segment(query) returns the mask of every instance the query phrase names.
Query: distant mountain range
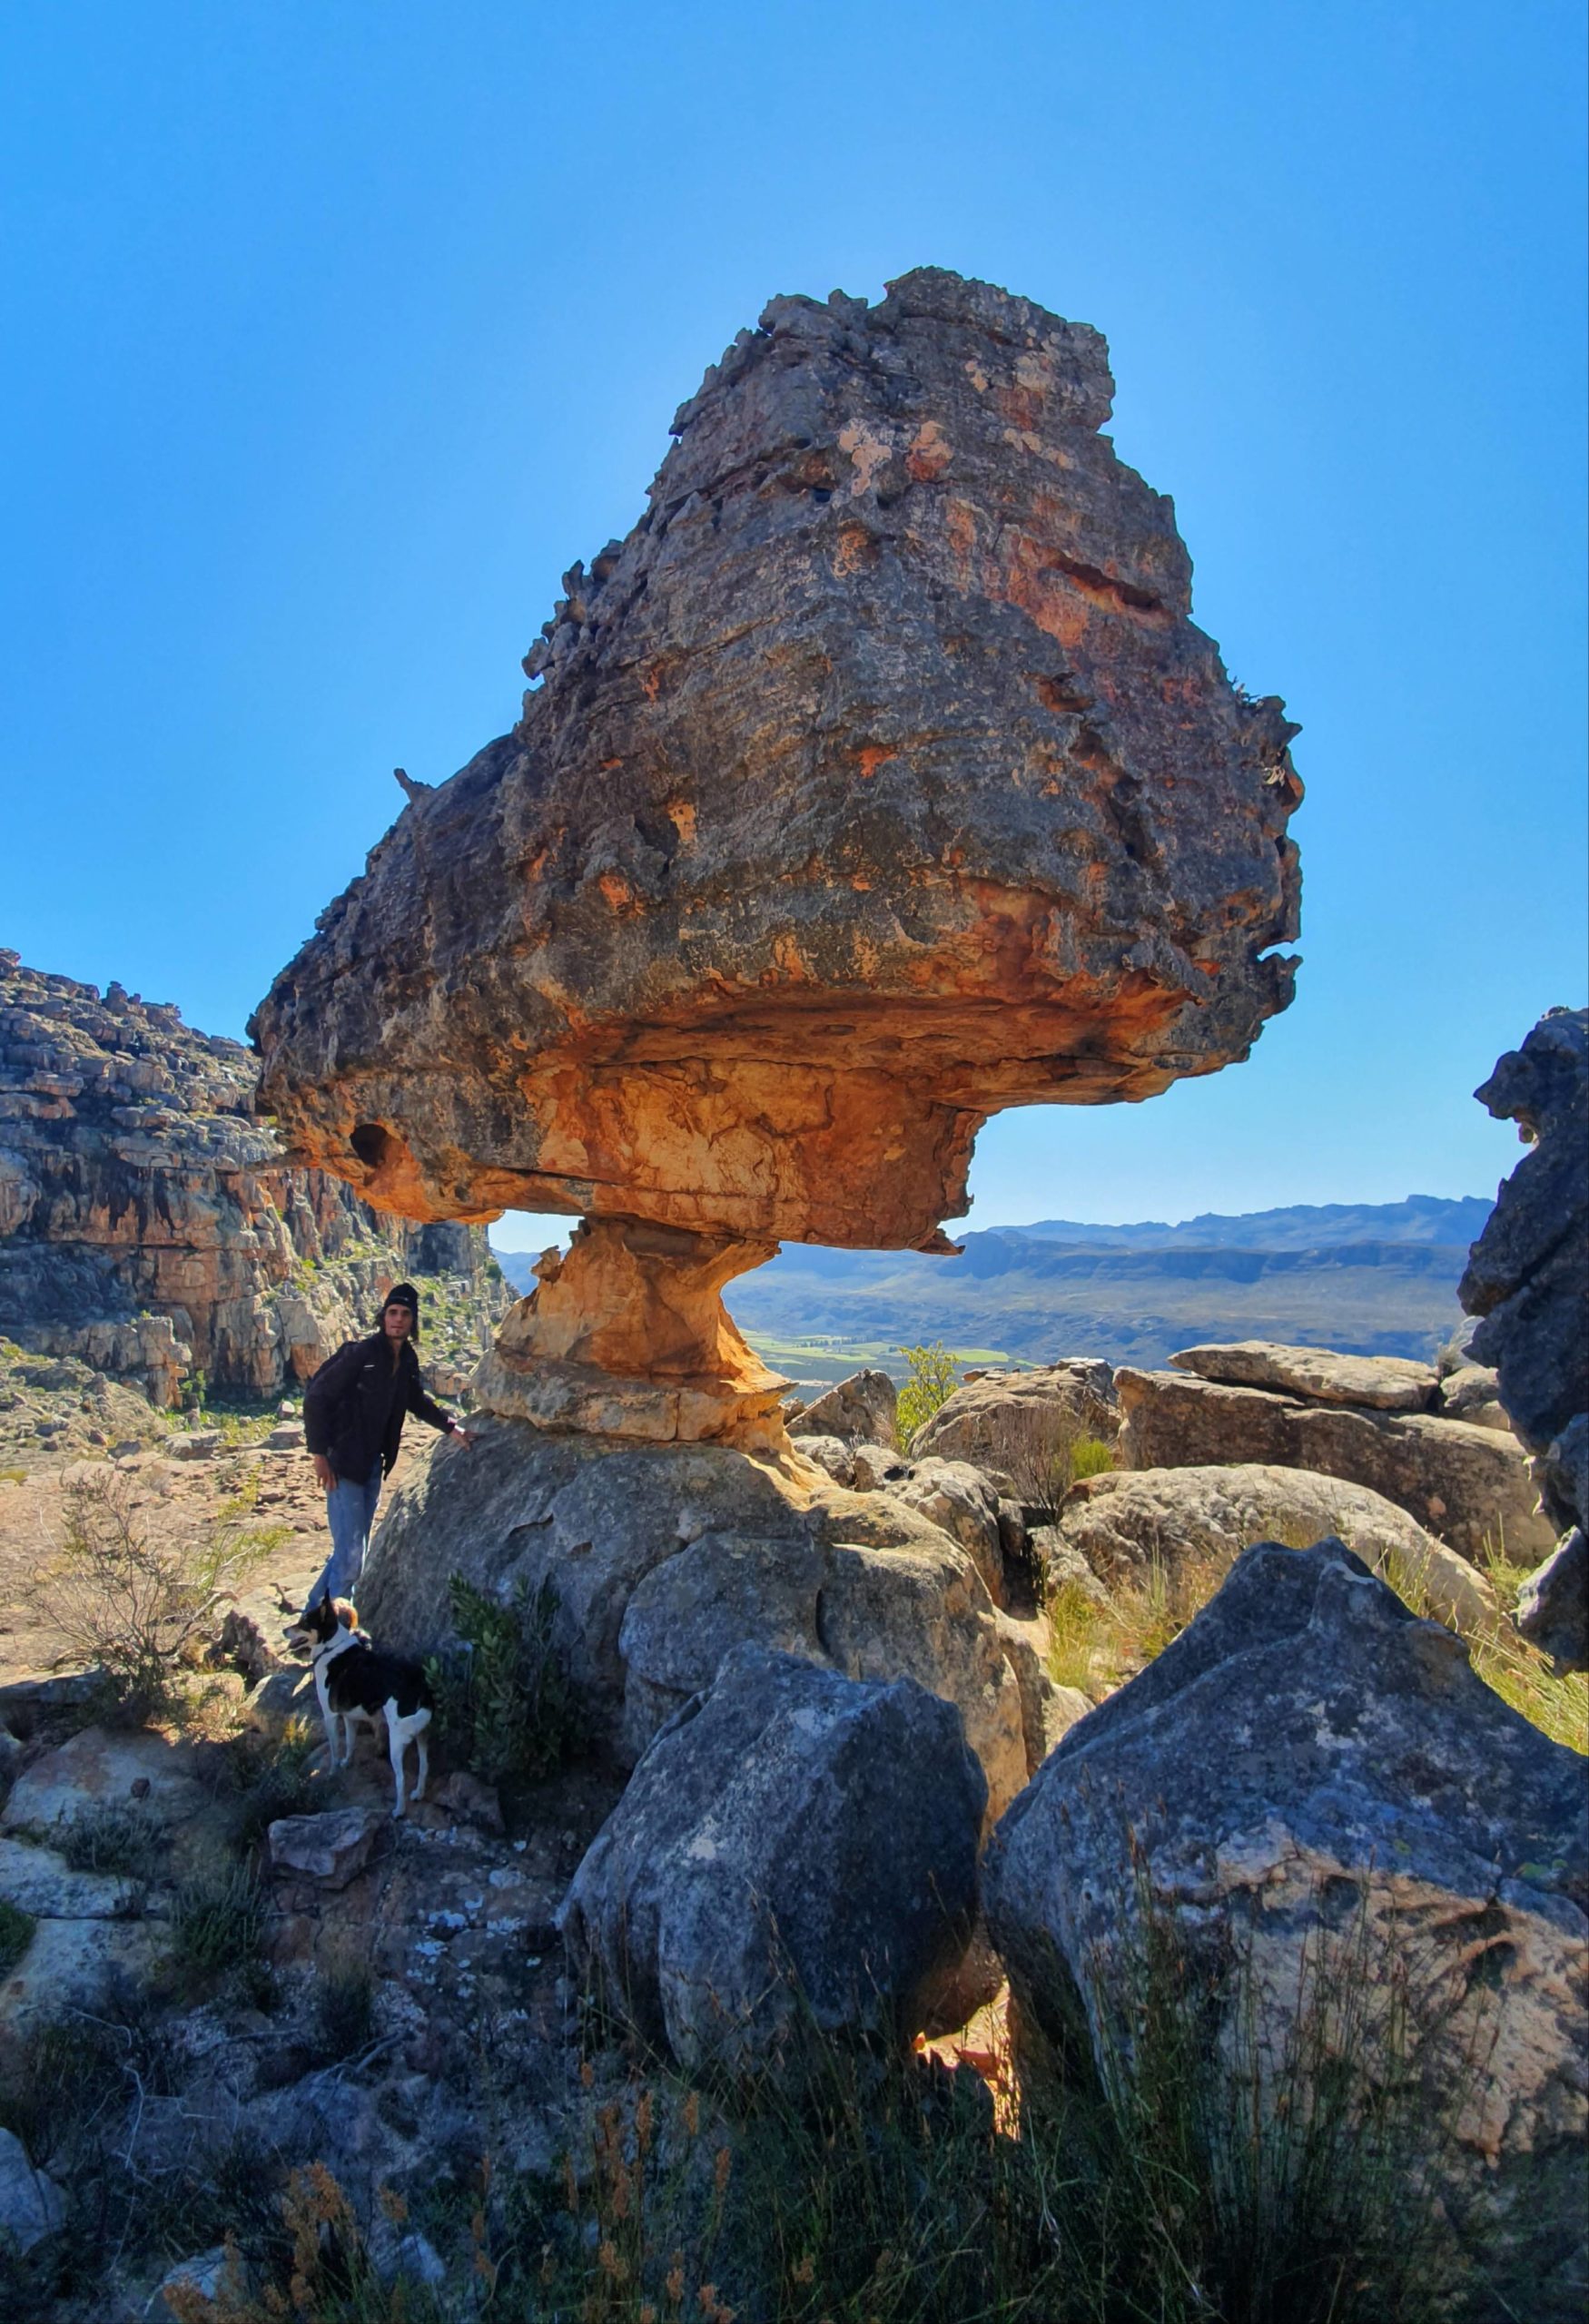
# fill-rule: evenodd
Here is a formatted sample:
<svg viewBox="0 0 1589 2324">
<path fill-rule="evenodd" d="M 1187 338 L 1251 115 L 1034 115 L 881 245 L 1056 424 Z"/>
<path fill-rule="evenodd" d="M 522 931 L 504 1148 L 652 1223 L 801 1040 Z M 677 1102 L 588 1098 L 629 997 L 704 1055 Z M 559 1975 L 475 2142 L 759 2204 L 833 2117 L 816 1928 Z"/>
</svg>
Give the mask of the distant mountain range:
<svg viewBox="0 0 1589 2324">
<path fill-rule="evenodd" d="M 1488 1200 L 1415 1196 L 1397 1204 L 1301 1206 L 1242 1216 L 1204 1215 L 1186 1222 L 1106 1226 L 1053 1219 L 965 1234 L 958 1258 L 786 1245 L 770 1264 L 730 1285 L 726 1302 L 742 1329 L 769 1361 L 797 1380 L 834 1379 L 864 1360 L 901 1372 L 900 1345 L 939 1339 L 968 1360 L 1042 1362 L 1068 1354 L 1098 1354 L 1115 1363 L 1161 1365 L 1174 1350 L 1199 1341 L 1258 1337 L 1376 1354 L 1426 1355 L 1460 1320 L 1455 1287 L 1492 1206 Z M 508 1254 L 501 1263 L 516 1286 L 528 1288 L 530 1258 Z"/>
</svg>

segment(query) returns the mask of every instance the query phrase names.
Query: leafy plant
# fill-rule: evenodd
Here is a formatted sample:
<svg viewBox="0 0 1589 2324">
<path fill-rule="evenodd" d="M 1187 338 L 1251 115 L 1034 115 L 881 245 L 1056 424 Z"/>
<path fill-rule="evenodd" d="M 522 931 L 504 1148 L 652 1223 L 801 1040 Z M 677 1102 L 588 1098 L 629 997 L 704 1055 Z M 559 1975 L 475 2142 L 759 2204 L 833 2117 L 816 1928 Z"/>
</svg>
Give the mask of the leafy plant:
<svg viewBox="0 0 1589 2324">
<path fill-rule="evenodd" d="M 899 1390 L 896 1426 L 901 1448 L 907 1452 L 915 1436 L 960 1385 L 955 1374 L 955 1359 L 940 1341 L 930 1344 L 901 1346 L 897 1352 L 907 1360 L 907 1378 Z"/>
<path fill-rule="evenodd" d="M 1087 1431 L 1081 1417 L 1061 1404 L 1044 1403 L 1018 1408 L 1004 1420 L 998 1442 L 989 1450 L 988 1462 L 1009 1477 L 1016 1498 L 1029 1507 L 1050 1512 L 1057 1511 L 1072 1484 L 1081 1478 L 1112 1470 L 1116 1464 L 1113 1448 Z"/>
<path fill-rule="evenodd" d="M 134 1512 L 128 1480 L 113 1473 L 76 1479 L 63 1492 L 64 1530 L 60 1547 L 30 1584 L 29 1596 L 68 1643 L 69 1658 L 100 1667 L 109 1715 L 133 1722 L 172 1716 L 182 1705 L 183 1662 L 237 1581 L 270 1551 L 258 1538 L 222 1525 L 197 1542 L 152 1540 Z"/>
<path fill-rule="evenodd" d="M 446 1655 L 428 1657 L 425 1668 L 436 1701 L 439 1736 L 478 1774 L 492 1782 L 538 1779 L 555 1771 L 573 1748 L 579 1726 L 573 1687 L 552 1640 L 558 1600 L 549 1581 L 531 1593 L 521 1581 L 507 1603 L 492 1599 L 455 1571 L 449 1583 L 452 1619 L 462 1645 Z"/>
</svg>

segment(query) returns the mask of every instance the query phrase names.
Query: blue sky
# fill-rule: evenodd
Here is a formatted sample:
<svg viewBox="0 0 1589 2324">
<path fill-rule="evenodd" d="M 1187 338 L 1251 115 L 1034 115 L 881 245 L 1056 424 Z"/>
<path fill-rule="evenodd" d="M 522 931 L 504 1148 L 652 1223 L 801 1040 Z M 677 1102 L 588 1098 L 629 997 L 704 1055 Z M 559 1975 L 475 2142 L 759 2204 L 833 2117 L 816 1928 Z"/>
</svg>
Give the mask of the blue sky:
<svg viewBox="0 0 1589 2324">
<path fill-rule="evenodd" d="M 972 1225 L 1060 1215 L 1110 1220 L 1304 1201 L 1491 1191 L 1516 1150 L 1468 1093 L 1549 1003 L 1584 1000 L 1582 25 L 1574 5 L 614 5 L 571 12 L 492 1 L 109 5 L 15 0 L 0 19 L 0 937 L 36 965 L 176 1000 L 197 1025 L 232 1032 L 401 805 L 390 768 L 439 780 L 516 715 L 519 665 L 568 564 L 635 520 L 676 404 L 773 292 L 864 292 L 918 262 L 987 276 L 1105 330 L 1114 353 L 1119 449 L 1174 499 L 1196 566 L 1195 612 L 1249 688 L 1283 693 L 1299 721 L 1305 906 L 1298 999 L 1244 1065 L 1140 1107 L 1007 1114 L 982 1133 Z"/>
</svg>

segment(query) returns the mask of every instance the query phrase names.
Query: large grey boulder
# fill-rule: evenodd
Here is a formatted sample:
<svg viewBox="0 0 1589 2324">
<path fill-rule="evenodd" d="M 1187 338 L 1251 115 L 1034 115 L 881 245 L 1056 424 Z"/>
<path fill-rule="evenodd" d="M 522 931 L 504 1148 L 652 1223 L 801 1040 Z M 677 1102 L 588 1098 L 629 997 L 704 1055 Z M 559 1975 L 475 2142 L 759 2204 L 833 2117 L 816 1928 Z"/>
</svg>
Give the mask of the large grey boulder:
<svg viewBox="0 0 1589 2324">
<path fill-rule="evenodd" d="M 805 2025 L 824 2035 L 880 2032 L 906 2036 L 924 2020 L 933 1980 L 955 1966 L 968 1942 L 975 1907 L 977 1846 L 986 1786 L 952 1709 L 907 1678 L 883 1684 L 848 1680 L 794 1657 L 742 1644 L 725 1658 L 710 1691 L 694 1699 L 654 1740 L 576 1875 L 559 1917 L 573 1955 L 617 2008 L 692 2073 L 709 2063 L 743 2073 L 796 2048 Z"/>
<path fill-rule="evenodd" d="M 1582 2053 L 1589 1955 L 1589 1806 L 1581 1758 L 1540 1734 L 1482 1684 L 1448 1631 L 1419 1620 L 1337 1541 L 1300 1551 L 1261 1544 L 1248 1551 L 1209 1607 L 1145 1671 L 1070 1732 L 998 1827 L 984 1866 L 984 1908 L 1026 2021 L 1061 2039 L 1082 2011 L 1098 2054 L 1130 2055 L 1127 2021 L 1152 1922 L 1209 1996 L 1210 2053 L 1260 2089 L 1311 1994 L 1318 2033 L 1328 1992 L 1350 1989 L 1363 2034 L 1356 2064 L 1383 2087 L 1406 2072 L 1413 2043 L 1423 2084 L 1423 2155 L 1463 2236 L 1486 2246 L 1528 2315 L 1564 2314 L 1554 2295 L 1583 2255 L 1583 2142 L 1589 2120 Z M 1396 2014 L 1408 1999 L 1414 2021 L 1398 2037 Z"/>
<path fill-rule="evenodd" d="M 1068 1443 L 1081 1435 L 1112 1443 L 1120 1425 L 1110 1366 L 1100 1359 L 1070 1358 L 1048 1366 L 1012 1374 L 988 1373 L 959 1388 L 916 1433 L 908 1450 L 915 1462 L 931 1457 L 966 1462 L 1022 1487 Z M 1040 1498 L 1020 1492 L 1018 1498 Z"/>
<path fill-rule="evenodd" d="M 874 1368 L 859 1370 L 814 1399 L 800 1414 L 794 1425 L 799 1436 L 832 1436 L 846 1443 L 866 1442 L 893 1450 L 897 1447 L 897 1390 L 889 1374 Z"/>
<path fill-rule="evenodd" d="M 711 1683 L 723 1653 L 745 1640 L 808 1653 L 852 1677 L 881 1679 L 906 1673 L 960 1709 L 999 1810 L 1028 1774 L 1018 1681 L 1003 1653 L 992 1600 L 971 1557 L 925 1516 L 881 1492 L 851 1493 L 810 1468 L 794 1472 L 716 1444 L 626 1445 L 497 1420 L 468 1455 L 430 1466 L 398 1493 L 371 1545 L 360 1590 L 361 1619 L 383 1645 L 421 1655 L 454 1638 L 447 1581 L 454 1570 L 498 1600 L 549 1581 L 558 1601 L 552 1643 L 565 1659 L 597 1742 L 627 1766 L 688 1696 Z"/>
<path fill-rule="evenodd" d="M 1118 1445 L 1122 1466 L 1134 1470 L 1253 1462 L 1310 1471 L 1366 1486 L 1397 1505 L 1426 1530 L 1478 1565 L 1492 1549 L 1525 1566 L 1536 1563 L 1551 1549 L 1554 1534 L 1535 1509 L 1535 1492 L 1522 1445 L 1491 1429 L 1432 1415 L 1315 1404 L 1271 1390 L 1223 1384 L 1172 1370 L 1145 1372 L 1123 1367 L 1114 1376 L 1126 1422 Z"/>
<path fill-rule="evenodd" d="M 931 1456 L 909 1463 L 898 1476 L 885 1475 L 879 1489 L 923 1515 L 951 1536 L 972 1559 L 996 1605 L 1004 1602 L 1004 1572 L 999 1492 L 984 1473 L 969 1462 Z"/>
<path fill-rule="evenodd" d="M 0 2254 L 8 2246 L 23 2254 L 64 2225 L 66 2210 L 64 2195 L 54 2181 L 31 2164 L 20 2141 L 9 2130 L 0 2129 Z"/>
<path fill-rule="evenodd" d="M 1589 1528 L 1589 1010 L 1552 1009 L 1542 1018 L 1516 1051 L 1506 1053 L 1476 1095 L 1497 1118 L 1515 1118 L 1531 1149 L 1500 1187 L 1493 1214 L 1473 1251 L 1458 1291 L 1463 1306 L 1484 1319 L 1470 1342 L 1472 1360 L 1498 1373 L 1501 1399 L 1520 1438 L 1534 1455 L 1544 1511 L 1563 1548 L 1519 1606 L 1519 1627 L 1567 1669 L 1589 1669 L 1589 1551 L 1572 1538 Z"/>
<path fill-rule="evenodd" d="M 1501 1624 L 1503 1613 L 1494 1587 L 1477 1569 L 1417 1525 L 1403 1510 L 1366 1487 L 1299 1470 L 1258 1463 L 1109 1472 L 1080 1482 L 1067 1498 L 1055 1527 L 1043 1530 L 1043 1550 L 1051 1588 L 1073 1578 L 1077 1555 L 1104 1585 L 1144 1581 L 1155 1567 L 1172 1578 L 1189 1567 L 1225 1567 L 1258 1541 L 1309 1544 L 1328 1534 L 1344 1540 L 1368 1567 L 1396 1586 L 1417 1590 L 1436 1617 L 1473 1634 Z"/>
<path fill-rule="evenodd" d="M 1221 1384 L 1277 1389 L 1307 1401 L 1401 1412 L 1424 1412 L 1433 1405 L 1438 1383 L 1433 1365 L 1396 1357 L 1371 1357 L 1324 1349 L 1256 1341 L 1193 1346 L 1172 1354 L 1171 1364 Z"/>
</svg>

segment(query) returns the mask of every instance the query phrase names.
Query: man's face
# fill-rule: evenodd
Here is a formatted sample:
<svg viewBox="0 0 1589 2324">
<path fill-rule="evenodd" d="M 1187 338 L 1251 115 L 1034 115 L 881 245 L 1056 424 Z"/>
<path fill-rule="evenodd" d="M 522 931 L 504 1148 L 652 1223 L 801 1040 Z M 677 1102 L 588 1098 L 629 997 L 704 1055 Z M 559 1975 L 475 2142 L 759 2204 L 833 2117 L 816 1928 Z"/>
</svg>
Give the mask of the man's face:
<svg viewBox="0 0 1589 2324">
<path fill-rule="evenodd" d="M 413 1329 L 414 1318 L 412 1311 L 405 1305 L 398 1304 L 388 1306 L 383 1313 L 383 1330 L 389 1340 L 394 1343 L 400 1343 L 409 1338 Z"/>
</svg>

